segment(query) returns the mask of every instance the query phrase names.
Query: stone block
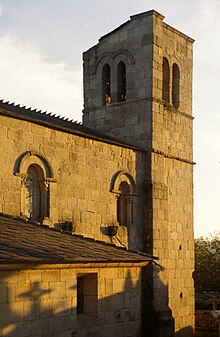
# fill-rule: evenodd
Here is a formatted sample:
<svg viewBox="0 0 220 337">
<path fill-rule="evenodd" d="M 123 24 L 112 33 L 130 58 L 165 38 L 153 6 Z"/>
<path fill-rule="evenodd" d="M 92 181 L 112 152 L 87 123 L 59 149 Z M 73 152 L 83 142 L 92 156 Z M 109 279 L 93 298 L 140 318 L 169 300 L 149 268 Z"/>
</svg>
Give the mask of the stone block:
<svg viewBox="0 0 220 337">
<path fill-rule="evenodd" d="M 52 299 L 64 299 L 65 297 L 65 282 L 51 282 L 50 285 L 50 292 L 49 297 Z"/>
<path fill-rule="evenodd" d="M 67 316 L 59 316 L 61 317 L 57 317 L 49 318 L 49 334 L 55 334 L 61 331 L 64 332 L 64 331 L 68 331 L 69 321 L 69 317 Z"/>
<path fill-rule="evenodd" d="M 45 270 L 42 274 L 42 282 L 50 282 L 54 283 L 55 282 L 59 282 L 60 280 L 60 270 Z"/>
<path fill-rule="evenodd" d="M 67 281 L 65 282 L 66 288 L 65 297 L 67 298 L 71 298 L 75 296 L 76 296 L 76 287 L 77 289 L 76 279 L 72 280 L 74 281 Z"/>
<path fill-rule="evenodd" d="M 71 299 L 54 299 L 53 302 L 53 316 L 70 316 L 71 312 L 71 307 L 72 303 Z"/>
<path fill-rule="evenodd" d="M 134 291 L 132 292 L 125 293 L 125 307 L 128 308 L 132 308 L 137 307 L 137 293 Z"/>
<path fill-rule="evenodd" d="M 4 283 L 0 283 L 0 303 L 6 303 L 6 293 L 7 295 L 6 289 L 6 285 Z"/>
<path fill-rule="evenodd" d="M 16 301 L 28 301 L 30 298 L 31 293 L 31 289 L 30 284 L 21 285 L 23 284 L 19 285 L 18 284 L 15 288 L 15 297 Z"/>
<path fill-rule="evenodd" d="M 49 300 L 41 300 L 39 304 L 40 316 L 41 318 L 45 318 L 52 317 L 53 315 L 53 300 L 51 299 L 47 299 Z"/>
<path fill-rule="evenodd" d="M 119 337 L 123 336 L 123 323 L 118 323 L 120 324 L 113 324 L 105 326 L 103 330 L 103 337 L 110 337 L 114 336 L 115 337 Z"/>
<path fill-rule="evenodd" d="M 113 282 L 113 294 L 118 293 L 125 291 L 126 285 L 126 279 L 114 279 Z"/>
<path fill-rule="evenodd" d="M 30 282 L 41 282 L 41 277 L 42 271 L 32 270 L 31 270 L 27 272 L 27 281 Z"/>
<path fill-rule="evenodd" d="M 41 319 L 36 319 L 31 321 L 31 334 L 32 336 L 43 335 L 48 335 L 49 329 L 49 324 L 48 319 L 39 318 Z"/>
<path fill-rule="evenodd" d="M 108 295 L 112 295 L 113 293 L 113 279 L 108 279 L 107 277 L 106 282 L 106 289 L 105 294 Z"/>
<path fill-rule="evenodd" d="M 118 310 L 120 308 L 124 308 L 125 302 L 125 295 L 122 293 L 118 294 L 114 294 L 108 297 L 103 299 L 103 309 L 105 312 L 108 311 Z"/>
<path fill-rule="evenodd" d="M 18 303 L 3 304 L 1 305 L 0 316 L 0 320 L 1 324 L 18 322 L 19 321 L 23 320 L 24 315 L 23 317 L 24 312 L 23 308 L 24 308 L 23 302 L 16 302 Z"/>
<path fill-rule="evenodd" d="M 39 305 L 40 302 L 37 300 L 35 301 L 27 301 L 23 303 L 24 317 L 24 319 L 28 321 L 30 320 L 39 318 L 40 314 L 40 310 Z"/>
<path fill-rule="evenodd" d="M 72 282 L 75 280 L 76 276 L 75 269 L 74 271 L 71 267 L 71 269 L 62 269 L 60 272 L 60 281 L 63 281 L 72 280 Z"/>
</svg>

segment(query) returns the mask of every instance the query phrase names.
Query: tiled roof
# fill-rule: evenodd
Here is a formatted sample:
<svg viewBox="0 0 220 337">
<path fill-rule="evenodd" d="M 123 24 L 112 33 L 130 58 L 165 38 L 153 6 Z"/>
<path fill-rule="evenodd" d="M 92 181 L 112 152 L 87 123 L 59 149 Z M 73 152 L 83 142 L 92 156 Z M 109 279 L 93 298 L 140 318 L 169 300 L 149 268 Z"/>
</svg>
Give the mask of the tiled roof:
<svg viewBox="0 0 220 337">
<path fill-rule="evenodd" d="M 47 112 L 43 112 L 39 110 L 28 108 L 24 106 L 16 105 L 15 103 L 5 102 L 2 100 L 0 100 L 0 115 L 2 115 L 17 119 L 28 121 L 32 123 L 59 130 L 60 131 L 72 134 L 99 141 L 133 149 L 138 150 L 143 150 L 131 145 L 116 139 L 116 138 L 103 134 L 102 133 L 84 126 L 80 123 L 76 121 L 70 120 L 67 118 L 63 117 Z"/>
<path fill-rule="evenodd" d="M 116 262 L 137 263 L 149 261 L 153 259 L 146 254 L 135 251 L 131 251 L 109 244 L 69 233 L 62 232 L 46 226 L 26 221 L 1 214 L 0 217 L 0 264 L 25 263 L 101 263 L 109 263 Z"/>
</svg>

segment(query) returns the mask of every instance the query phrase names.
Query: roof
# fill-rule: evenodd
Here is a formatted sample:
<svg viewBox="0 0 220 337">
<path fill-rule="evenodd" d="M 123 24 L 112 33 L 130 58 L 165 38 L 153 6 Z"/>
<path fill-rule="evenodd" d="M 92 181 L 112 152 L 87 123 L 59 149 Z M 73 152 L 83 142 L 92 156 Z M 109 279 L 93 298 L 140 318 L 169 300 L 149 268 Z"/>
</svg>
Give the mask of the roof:
<svg viewBox="0 0 220 337">
<path fill-rule="evenodd" d="M 154 15 L 158 17 L 163 21 L 165 18 L 165 17 L 155 10 L 151 10 L 147 11 L 130 16 L 130 20 L 129 20 L 117 27 L 115 29 L 104 35 L 99 39 L 99 42 L 110 36 L 116 32 L 120 30 L 125 26 L 127 25 L 133 20 L 148 16 L 152 16 Z M 193 43 L 194 41 L 195 40 L 190 37 L 169 25 L 163 22 L 164 26 L 165 25 L 174 31 L 178 34 L 186 38 L 192 42 Z"/>
<path fill-rule="evenodd" d="M 84 126 L 80 123 L 76 121 L 70 120 L 67 118 L 63 117 L 47 112 L 43 112 L 39 110 L 28 108 L 24 106 L 16 105 L 15 103 L 5 102 L 2 100 L 0 100 L 0 115 L 6 116 L 12 118 L 23 120 L 36 124 L 55 129 L 60 131 L 99 141 L 115 145 L 142 151 L 144 150 L 136 147 L 110 136 L 106 135 L 94 130 Z"/>
<path fill-rule="evenodd" d="M 90 263 L 135 263 L 148 262 L 153 259 L 146 254 L 135 251 L 130 251 L 112 244 L 108 244 L 101 241 L 97 241 L 78 235 L 73 235 L 70 233 L 63 232 L 47 226 L 25 221 L 21 219 L 1 214 L 0 215 L 0 264 L 37 263 L 55 263 L 75 263 L 79 264 Z"/>
</svg>

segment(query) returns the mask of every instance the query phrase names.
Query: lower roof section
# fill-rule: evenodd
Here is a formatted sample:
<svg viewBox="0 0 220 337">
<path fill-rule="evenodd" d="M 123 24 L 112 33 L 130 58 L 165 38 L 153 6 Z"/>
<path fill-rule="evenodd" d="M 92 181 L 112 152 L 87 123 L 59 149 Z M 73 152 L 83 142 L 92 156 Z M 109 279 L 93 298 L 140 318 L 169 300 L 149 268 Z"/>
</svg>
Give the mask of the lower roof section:
<svg viewBox="0 0 220 337">
<path fill-rule="evenodd" d="M 0 214 L 0 265 L 21 264 L 27 263 L 28 264 L 86 264 L 87 267 L 92 267 L 98 264 L 103 267 L 109 264 L 117 266 L 130 264 L 133 265 L 146 265 L 155 258 L 143 253 L 136 251 L 132 251 L 109 244 L 66 232 L 62 232 L 53 228 L 47 226 L 25 221 L 19 218 L 15 218 L 4 214 Z"/>
</svg>

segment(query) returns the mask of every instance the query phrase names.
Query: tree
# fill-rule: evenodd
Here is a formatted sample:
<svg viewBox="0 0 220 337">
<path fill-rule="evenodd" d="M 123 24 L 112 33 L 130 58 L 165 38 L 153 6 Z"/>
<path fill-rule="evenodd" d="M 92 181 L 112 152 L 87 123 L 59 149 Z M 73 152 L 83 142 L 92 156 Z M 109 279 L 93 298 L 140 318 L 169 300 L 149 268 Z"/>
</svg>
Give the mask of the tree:
<svg viewBox="0 0 220 337">
<path fill-rule="evenodd" d="M 205 292 L 203 291 L 211 292 L 209 291 L 216 292 L 220 292 L 220 232 L 208 238 L 200 238 L 195 240 L 195 272 L 194 276 L 196 292 Z"/>
</svg>

